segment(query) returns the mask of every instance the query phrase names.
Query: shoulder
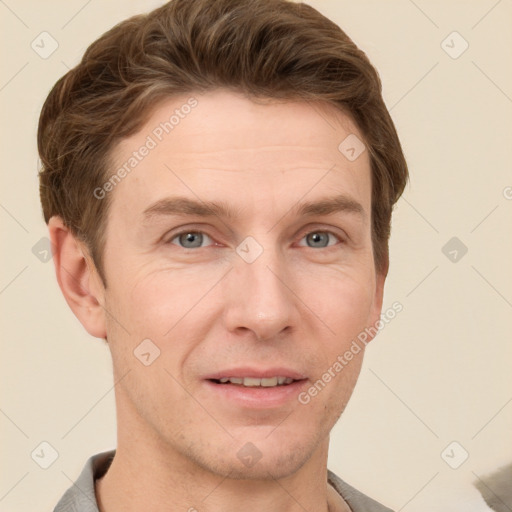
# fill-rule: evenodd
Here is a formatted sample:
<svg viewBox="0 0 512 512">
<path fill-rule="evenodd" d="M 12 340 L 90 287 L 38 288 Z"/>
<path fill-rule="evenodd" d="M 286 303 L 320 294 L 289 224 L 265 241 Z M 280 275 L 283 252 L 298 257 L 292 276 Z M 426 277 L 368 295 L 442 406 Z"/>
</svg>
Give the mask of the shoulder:
<svg viewBox="0 0 512 512">
<path fill-rule="evenodd" d="M 94 480 L 98 478 L 104 474 L 108 468 L 115 454 L 115 450 L 100 453 L 93 456 L 88 459 L 78 478 L 62 497 L 57 504 L 53 512 L 98 512 L 98 507 L 95 494 Z"/>
<path fill-rule="evenodd" d="M 353 512 L 393 512 L 392 510 L 386 507 L 352 487 L 342 480 L 332 472 L 328 470 L 328 481 L 347 503 Z"/>
</svg>

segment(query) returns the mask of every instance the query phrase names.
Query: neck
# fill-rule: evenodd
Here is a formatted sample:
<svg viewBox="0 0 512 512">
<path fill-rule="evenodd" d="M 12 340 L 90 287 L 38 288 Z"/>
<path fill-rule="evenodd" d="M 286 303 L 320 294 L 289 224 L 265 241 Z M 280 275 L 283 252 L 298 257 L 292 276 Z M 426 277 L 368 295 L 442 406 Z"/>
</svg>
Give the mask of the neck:
<svg viewBox="0 0 512 512">
<path fill-rule="evenodd" d="M 286 512 L 305 511 L 318 512 L 351 511 L 339 495 L 327 482 L 327 462 L 328 438 L 319 446 L 310 459 L 294 474 L 278 479 L 269 478 L 261 480 L 245 479 L 230 479 L 228 475 L 216 474 L 199 466 L 171 448 L 162 446 L 154 436 L 134 436 L 133 431 L 128 435 L 119 435 L 115 458 L 105 476 L 96 481 L 96 494 L 100 512 L 133 512 L 141 510 L 150 510 L 154 512 L 166 512 L 170 509 L 194 512 L 222 512 L 276 510 Z M 144 442 L 136 441 L 143 438 Z"/>
</svg>

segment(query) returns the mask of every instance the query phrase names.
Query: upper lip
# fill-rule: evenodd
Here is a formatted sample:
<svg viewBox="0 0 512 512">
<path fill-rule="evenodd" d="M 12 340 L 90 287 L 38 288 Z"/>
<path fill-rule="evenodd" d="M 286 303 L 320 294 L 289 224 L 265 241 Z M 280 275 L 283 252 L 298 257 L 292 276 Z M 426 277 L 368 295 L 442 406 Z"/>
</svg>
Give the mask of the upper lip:
<svg viewBox="0 0 512 512">
<path fill-rule="evenodd" d="M 253 367 L 237 367 L 234 368 L 223 370 L 205 376 L 205 379 L 210 380 L 218 380 L 222 378 L 243 378 L 247 377 L 252 378 L 270 378 L 279 376 L 289 378 L 296 380 L 302 380 L 306 378 L 306 376 L 299 372 L 285 367 L 275 367 L 262 369 L 258 369 Z"/>
</svg>

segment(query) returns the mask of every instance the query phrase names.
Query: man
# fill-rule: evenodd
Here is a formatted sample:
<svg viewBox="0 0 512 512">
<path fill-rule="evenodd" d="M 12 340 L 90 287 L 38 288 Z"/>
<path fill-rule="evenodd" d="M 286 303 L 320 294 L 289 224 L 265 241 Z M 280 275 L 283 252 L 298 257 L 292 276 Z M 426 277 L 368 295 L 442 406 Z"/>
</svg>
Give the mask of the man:
<svg viewBox="0 0 512 512">
<path fill-rule="evenodd" d="M 380 319 L 384 283 L 388 268 L 388 242 L 392 209 L 407 181 L 407 168 L 395 129 L 382 99 L 379 77 L 366 57 L 339 28 L 309 6 L 281 0 L 174 0 L 158 9 L 118 24 L 88 48 L 81 63 L 57 82 L 42 110 L 38 138 L 41 161 L 41 198 L 53 245 L 57 279 L 70 308 L 92 336 L 107 340 L 113 362 L 118 430 L 117 450 L 91 457 L 75 485 L 68 490 L 54 511 L 229 511 L 234 510 L 389 511 L 327 471 L 329 433 L 348 402 L 359 373 L 366 344 L 374 337 Z"/>
</svg>

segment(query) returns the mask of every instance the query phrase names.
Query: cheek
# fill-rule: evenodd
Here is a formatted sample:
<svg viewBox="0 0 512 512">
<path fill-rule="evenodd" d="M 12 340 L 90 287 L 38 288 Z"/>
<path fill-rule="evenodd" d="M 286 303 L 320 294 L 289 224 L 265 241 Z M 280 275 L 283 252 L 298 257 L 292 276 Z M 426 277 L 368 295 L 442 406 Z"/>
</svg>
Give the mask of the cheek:
<svg viewBox="0 0 512 512">
<path fill-rule="evenodd" d="M 331 268 L 314 274 L 304 274 L 301 278 L 301 289 L 300 296 L 304 298 L 304 303 L 315 313 L 319 320 L 330 334 L 335 346 L 339 347 L 339 345 L 350 340 L 367 326 L 371 313 L 375 291 L 375 283 L 370 272 L 357 272 L 353 269 L 335 270 Z"/>
<path fill-rule="evenodd" d="M 208 303 L 208 295 L 210 290 L 222 275 L 222 269 L 215 267 L 205 267 L 201 269 L 195 268 L 185 269 L 165 268 L 152 271 L 140 278 L 136 276 L 130 279 L 135 283 L 130 289 L 123 290 L 123 285 L 119 286 L 118 297 L 121 311 L 134 331 L 145 336 L 151 334 L 161 339 L 170 334 L 173 329 L 187 316 L 197 314 L 197 310 L 201 308 L 203 302 Z"/>
<path fill-rule="evenodd" d="M 121 283 L 111 289 L 108 298 L 108 310 L 113 313 L 107 316 L 110 347 L 119 372 L 129 369 L 141 370 L 140 362 L 134 357 L 134 353 L 144 340 L 149 339 L 157 348 L 146 342 L 150 349 L 158 353 L 155 366 L 163 366 L 179 379 L 183 379 L 182 368 L 189 356 L 207 336 L 214 320 L 220 316 L 221 302 L 213 300 L 217 292 L 213 287 L 223 275 L 223 269 L 213 267 L 200 270 L 184 269 L 160 270 L 152 272 L 137 280 L 137 276 L 126 278 L 126 283 L 135 282 L 131 287 L 125 286 Z M 164 375 L 164 381 L 169 380 L 169 375 Z"/>
</svg>

